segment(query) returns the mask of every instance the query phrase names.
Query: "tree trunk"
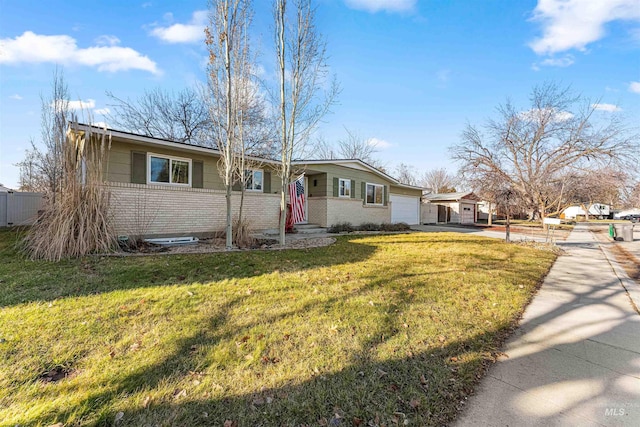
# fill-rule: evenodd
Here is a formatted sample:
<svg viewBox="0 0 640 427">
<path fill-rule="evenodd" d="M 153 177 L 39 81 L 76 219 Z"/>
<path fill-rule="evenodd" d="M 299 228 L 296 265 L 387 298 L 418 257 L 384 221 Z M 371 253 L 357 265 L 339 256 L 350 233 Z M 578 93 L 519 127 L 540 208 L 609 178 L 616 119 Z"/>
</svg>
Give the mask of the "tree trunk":
<svg viewBox="0 0 640 427">
<path fill-rule="evenodd" d="M 286 194 L 285 190 L 281 190 L 280 210 L 279 233 L 279 245 L 284 246 L 286 242 L 285 234 L 286 222 L 287 209 L 286 208 Z M 284 188 L 285 181 L 283 178 L 282 184 Z"/>
<path fill-rule="evenodd" d="M 488 225 L 491 226 L 492 224 L 492 204 L 490 201 L 488 206 L 489 208 L 488 221 Z"/>
<path fill-rule="evenodd" d="M 505 239 L 506 243 L 510 243 L 510 217 L 511 215 L 510 208 L 511 207 L 507 206 L 506 223 L 505 230 L 506 228 L 506 234 Z"/>
<path fill-rule="evenodd" d="M 232 214 L 232 188 L 230 184 L 226 188 L 226 249 L 228 250 L 232 249 L 233 245 L 232 226 L 232 217 L 231 212 Z"/>
</svg>

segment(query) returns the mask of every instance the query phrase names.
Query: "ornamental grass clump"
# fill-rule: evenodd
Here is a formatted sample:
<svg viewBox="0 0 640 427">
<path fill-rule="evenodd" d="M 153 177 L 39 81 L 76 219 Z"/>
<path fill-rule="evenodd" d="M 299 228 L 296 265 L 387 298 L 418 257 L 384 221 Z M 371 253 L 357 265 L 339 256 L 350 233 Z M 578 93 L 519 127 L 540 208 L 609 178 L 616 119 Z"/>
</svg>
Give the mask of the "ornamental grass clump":
<svg viewBox="0 0 640 427">
<path fill-rule="evenodd" d="M 80 257 L 92 253 L 108 252 L 117 247 L 117 239 L 109 214 L 109 193 L 103 184 L 103 180 L 111 139 L 106 130 L 98 133 L 94 132 L 90 126 L 81 127 L 74 121 L 70 125 L 63 142 L 59 157 L 61 168 L 61 179 L 59 185 L 46 195 L 45 207 L 37 222 L 30 230 L 24 241 L 26 251 L 30 258 L 58 261 L 64 258 Z"/>
</svg>

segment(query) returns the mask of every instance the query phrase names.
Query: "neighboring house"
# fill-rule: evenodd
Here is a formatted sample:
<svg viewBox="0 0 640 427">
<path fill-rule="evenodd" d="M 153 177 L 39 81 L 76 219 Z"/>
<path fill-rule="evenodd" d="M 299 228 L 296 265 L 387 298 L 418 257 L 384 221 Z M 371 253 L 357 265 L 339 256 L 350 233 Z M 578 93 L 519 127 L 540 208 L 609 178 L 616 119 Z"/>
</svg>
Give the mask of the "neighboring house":
<svg viewBox="0 0 640 427">
<path fill-rule="evenodd" d="M 3 192 L 5 193 L 11 191 L 15 191 L 9 188 L 4 186 L 5 185 L 0 184 L 0 193 Z"/>
<path fill-rule="evenodd" d="M 603 219 L 610 217 L 610 206 L 605 204 L 598 203 L 594 203 L 589 206 L 588 211 L 589 216 L 598 217 L 596 218 Z M 566 208 L 561 214 L 560 217 L 566 219 L 574 219 L 578 216 L 585 216 L 587 214 L 582 206 L 575 205 Z"/>
<path fill-rule="evenodd" d="M 421 222 L 425 224 L 434 223 L 445 223 L 472 224 L 477 221 L 477 205 L 480 200 L 473 192 L 457 192 L 455 193 L 427 194 L 423 196 L 423 201 Z"/>
<path fill-rule="evenodd" d="M 481 220 L 488 221 L 490 213 L 493 221 L 497 218 L 497 207 L 496 203 L 491 202 L 487 201 L 479 201 L 476 206 L 477 206 L 477 220 Z"/>
<path fill-rule="evenodd" d="M 117 232 L 123 235 L 179 235 L 206 234 L 224 229 L 226 218 L 225 187 L 216 167 L 220 156 L 218 150 L 109 129 L 111 141 L 105 179 L 111 195 L 111 212 Z M 367 222 L 398 222 L 419 223 L 421 188 L 405 185 L 359 160 L 294 161 L 293 169 L 304 176 L 304 203 L 305 219 L 300 223 L 313 223 L 324 227 L 347 221 L 355 225 Z M 265 159 L 252 159 L 254 166 L 245 172 L 251 175 L 243 206 L 244 216 L 255 230 L 273 229 L 279 227 L 280 179 L 277 173 L 278 162 Z M 237 184 L 233 189 L 233 211 L 237 215 L 241 192 Z M 104 130 L 93 127 L 92 132 L 98 133 Z"/>
</svg>

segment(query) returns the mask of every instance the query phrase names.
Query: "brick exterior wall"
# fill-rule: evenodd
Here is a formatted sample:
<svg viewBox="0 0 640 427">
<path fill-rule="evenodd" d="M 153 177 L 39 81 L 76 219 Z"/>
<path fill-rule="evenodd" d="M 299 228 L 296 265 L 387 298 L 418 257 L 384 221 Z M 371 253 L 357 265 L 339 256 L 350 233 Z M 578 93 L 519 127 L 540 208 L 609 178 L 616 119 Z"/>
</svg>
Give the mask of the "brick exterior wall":
<svg viewBox="0 0 640 427">
<path fill-rule="evenodd" d="M 111 213 L 118 234 L 153 236 L 201 235 L 224 229 L 226 220 L 226 203 L 224 191 L 155 185 L 146 185 L 109 182 L 107 186 L 111 195 Z M 279 215 L 279 195 L 259 193 L 246 192 L 243 207 L 244 217 L 248 218 L 254 231 L 277 227 Z M 237 217 L 240 201 L 240 192 L 234 192 L 232 201 L 233 215 Z"/>
<path fill-rule="evenodd" d="M 366 222 L 383 223 L 389 223 L 391 219 L 391 205 L 385 206 L 371 206 L 363 205 L 362 200 L 358 199 L 327 197 L 314 197 L 308 199 L 309 222 L 317 224 L 323 227 L 327 227 L 340 222 L 348 222 L 354 225 L 359 225 Z"/>
</svg>

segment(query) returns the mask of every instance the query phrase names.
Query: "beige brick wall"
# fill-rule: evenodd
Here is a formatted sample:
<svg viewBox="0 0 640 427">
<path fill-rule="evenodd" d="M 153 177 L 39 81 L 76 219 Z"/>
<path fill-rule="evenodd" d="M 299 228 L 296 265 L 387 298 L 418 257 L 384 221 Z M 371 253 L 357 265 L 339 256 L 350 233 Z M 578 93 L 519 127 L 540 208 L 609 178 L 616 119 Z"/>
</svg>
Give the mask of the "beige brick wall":
<svg viewBox="0 0 640 427">
<path fill-rule="evenodd" d="M 358 225 L 367 222 L 381 223 L 386 222 L 390 222 L 391 216 L 391 211 L 390 206 L 364 206 L 362 200 L 357 199 L 326 197 L 309 198 L 309 222 L 319 224 L 320 226 L 327 227 L 340 222 L 349 222 L 354 225 Z"/>
<path fill-rule="evenodd" d="M 317 224 L 323 227 L 327 227 L 327 208 L 326 197 L 311 197 L 307 199 L 308 207 L 308 222 L 312 224 Z"/>
<path fill-rule="evenodd" d="M 124 183 L 107 183 L 111 196 L 111 211 L 118 234 L 133 235 L 179 235 L 209 233 L 224 229 L 226 218 L 226 209 L 225 192 L 216 190 L 183 188 L 153 185 L 144 185 Z M 252 228 L 256 230 L 271 228 L 277 228 L 279 215 L 279 195 L 246 192 L 244 203 L 244 216 L 250 220 Z M 233 207 L 233 215 L 237 217 L 240 200 L 240 192 L 234 192 L 232 201 Z"/>
</svg>

